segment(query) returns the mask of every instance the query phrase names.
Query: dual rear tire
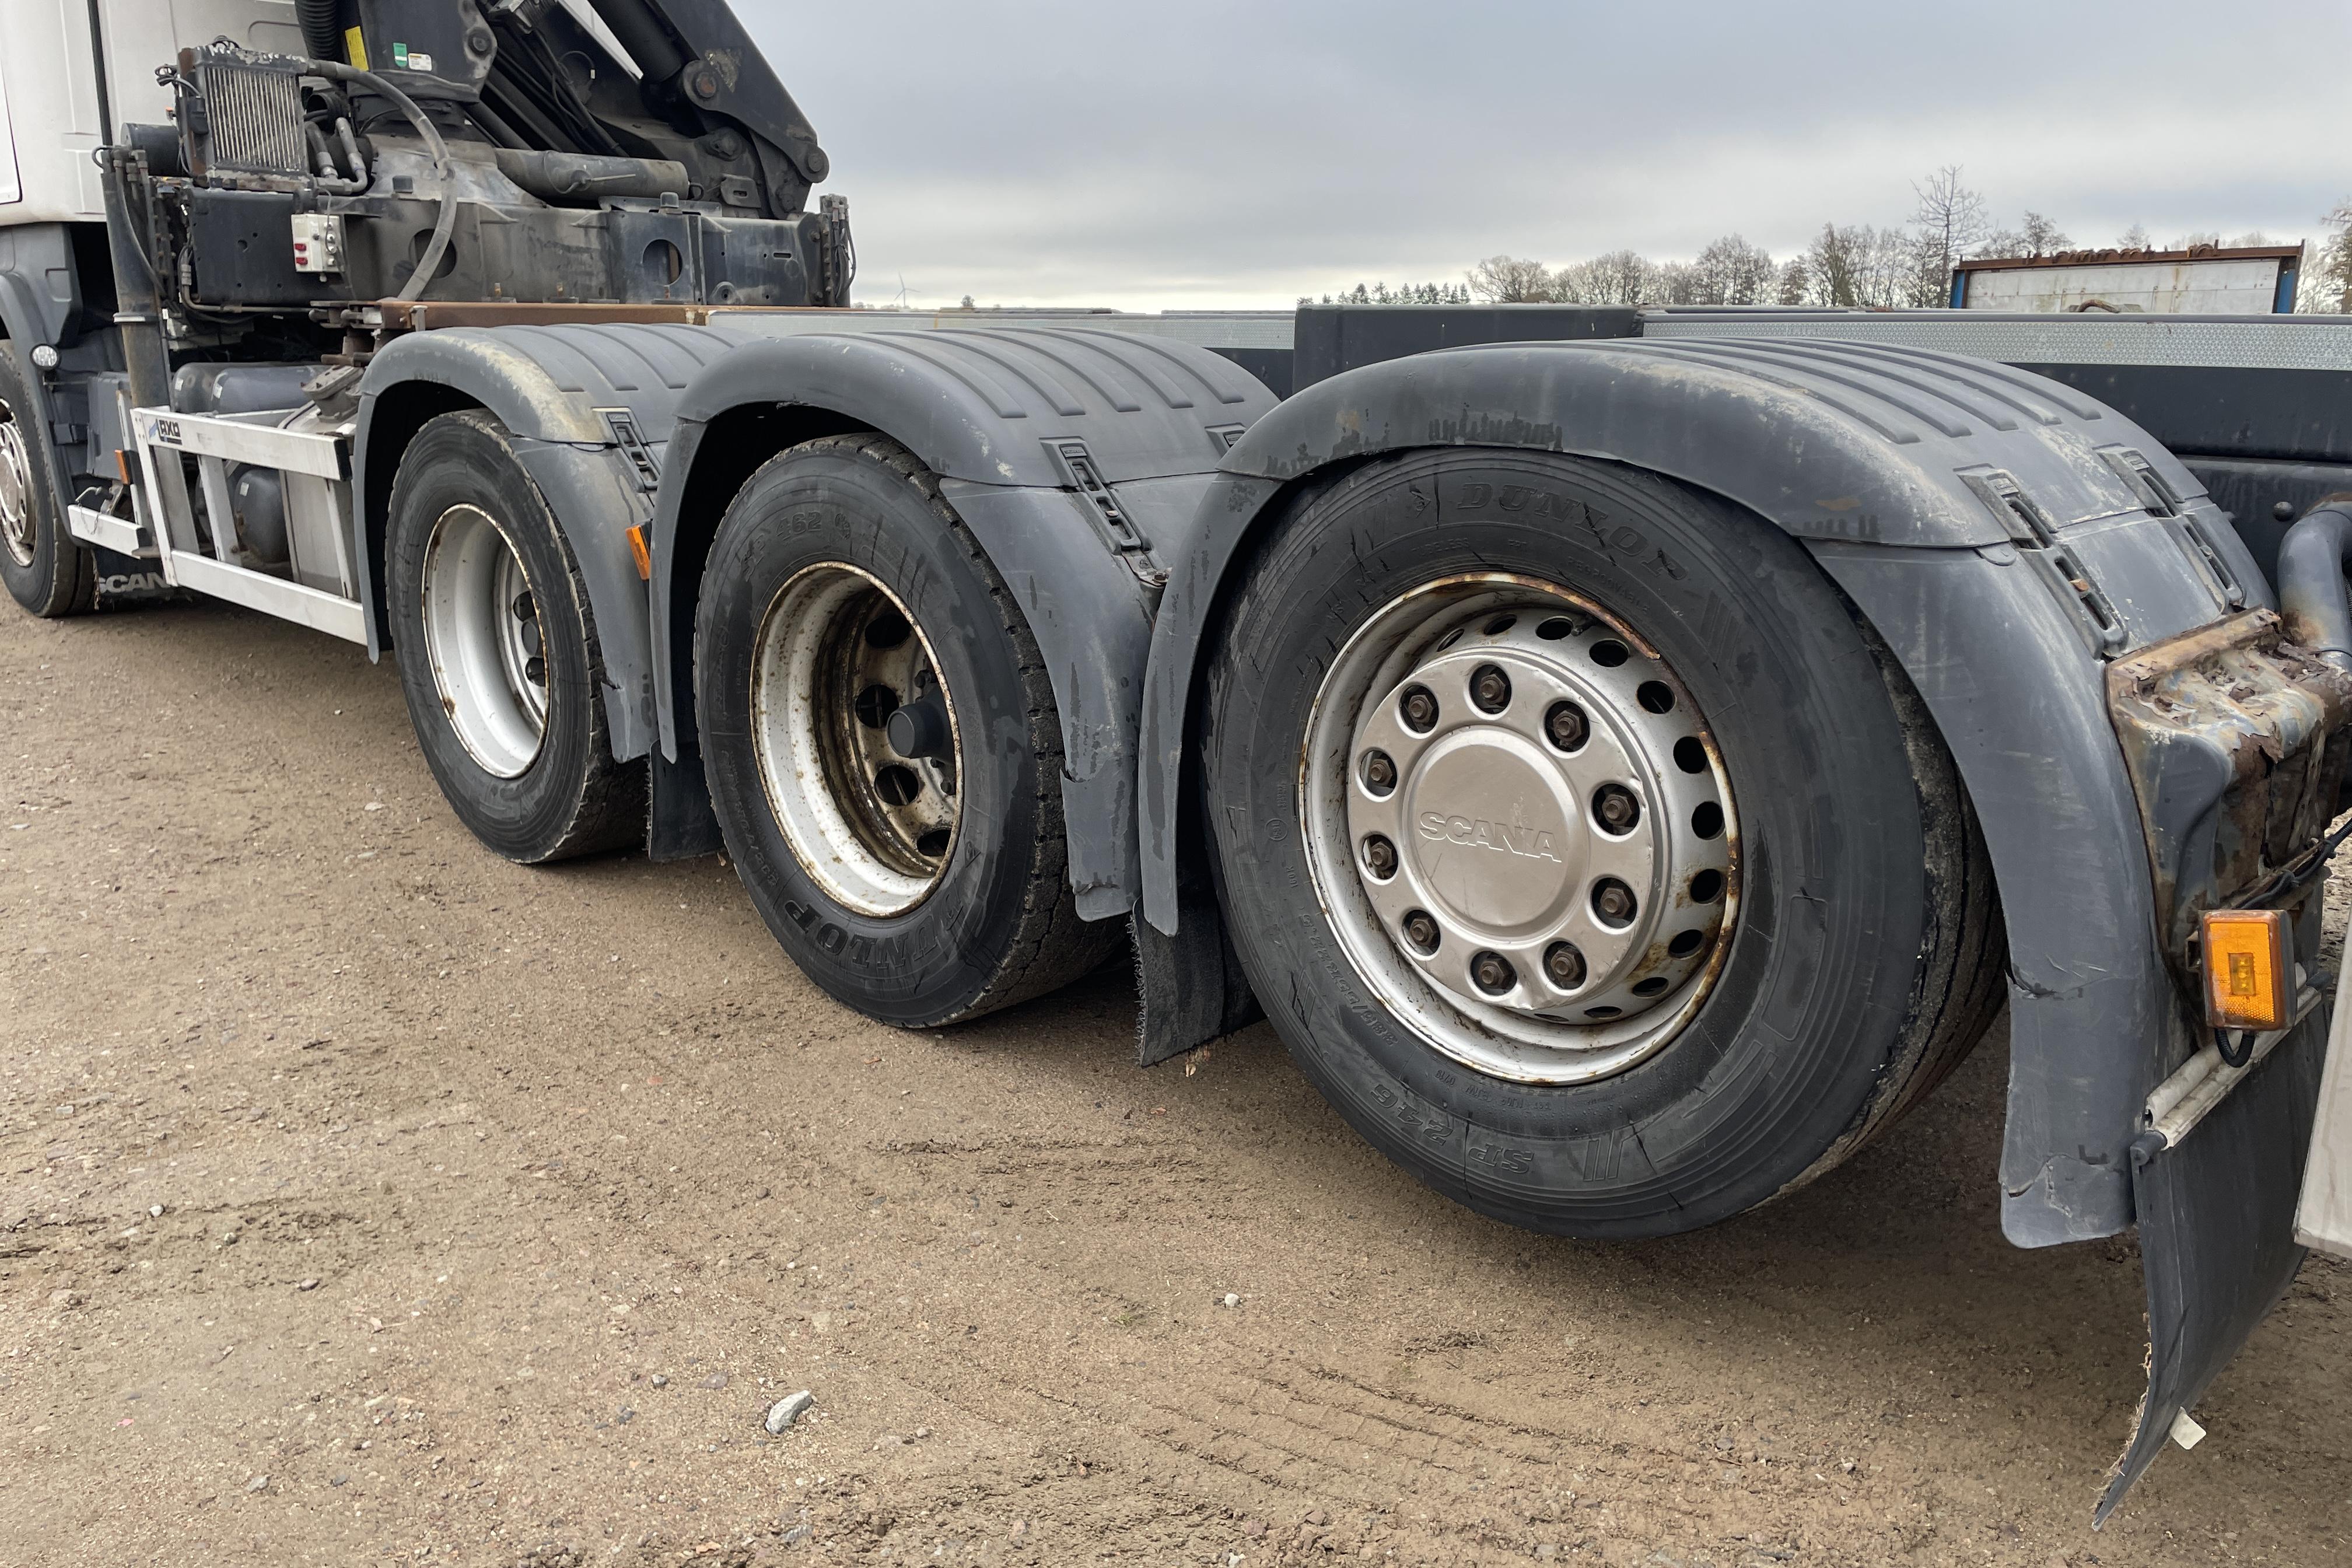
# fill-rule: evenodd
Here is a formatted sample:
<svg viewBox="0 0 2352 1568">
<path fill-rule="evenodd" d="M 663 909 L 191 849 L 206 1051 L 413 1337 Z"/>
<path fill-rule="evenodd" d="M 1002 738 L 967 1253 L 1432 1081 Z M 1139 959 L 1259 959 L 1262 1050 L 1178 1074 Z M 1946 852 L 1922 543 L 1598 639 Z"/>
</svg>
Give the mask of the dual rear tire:
<svg viewBox="0 0 2352 1568">
<path fill-rule="evenodd" d="M 758 470 L 730 504 L 709 554 L 694 633 L 697 721 L 711 796 L 728 849 L 761 918 L 801 969 L 844 1003 L 884 1022 L 920 1028 L 962 1021 L 1045 994 L 1095 968 L 1124 943 L 1122 923 L 1081 921 L 1069 883 L 1061 808 L 1063 745 L 1049 677 L 1021 608 L 929 470 L 902 446 L 877 435 L 826 437 L 788 449 Z"/>
<path fill-rule="evenodd" d="M 604 667 L 593 606 L 576 561 L 544 497 L 523 468 L 505 426 L 483 410 L 465 410 L 427 421 L 403 454 L 391 498 L 386 540 L 386 590 L 404 695 L 423 756 L 457 816 L 484 846 L 518 863 L 543 863 L 643 843 L 646 821 L 646 764 L 614 760 L 604 704 Z"/>
<path fill-rule="evenodd" d="M 1649 474 L 1550 455 L 1438 450 L 1374 461 L 1309 494 L 1274 524 L 1231 598 L 1206 685 L 1202 779 L 1231 934 L 1258 996 L 1303 1070 L 1366 1138 L 1431 1185 L 1485 1213 L 1532 1228 L 1599 1237 L 1694 1229 L 1751 1207 L 1835 1165 L 1925 1093 L 1981 1036 L 2000 1005 L 2005 943 L 1981 838 L 1950 761 L 1901 671 L 1801 546 L 1752 515 Z"/>
<path fill-rule="evenodd" d="M 957 1023 L 1045 993 L 1092 969 L 1121 946 L 1123 925 L 1079 921 L 1069 886 L 1060 811 L 1062 741 L 1050 683 L 1033 636 L 1004 584 L 920 462 L 885 437 L 830 437 L 787 450 L 761 468 L 731 502 L 709 556 L 695 633 L 697 717 L 712 801 L 727 848 L 757 909 L 788 954 L 824 988 L 867 1016 L 908 1027 Z M 647 811 L 646 763 L 613 761 L 604 703 L 606 676 L 590 597 L 570 547 L 500 423 L 472 409 L 428 421 L 404 453 L 391 500 L 385 574 L 404 691 L 423 753 L 456 813 L 478 839 L 509 859 L 534 864 L 643 842 Z"/>
</svg>

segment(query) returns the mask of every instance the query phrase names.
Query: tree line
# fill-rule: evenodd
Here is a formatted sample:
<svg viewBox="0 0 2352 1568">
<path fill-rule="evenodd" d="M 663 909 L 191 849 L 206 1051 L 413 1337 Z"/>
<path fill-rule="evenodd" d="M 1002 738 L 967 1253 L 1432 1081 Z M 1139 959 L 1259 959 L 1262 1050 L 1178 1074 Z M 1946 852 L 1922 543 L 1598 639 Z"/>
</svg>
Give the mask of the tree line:
<svg viewBox="0 0 2352 1568">
<path fill-rule="evenodd" d="M 1690 260 L 1654 261 L 1628 248 L 1554 268 L 1538 260 L 1498 255 L 1478 262 L 1459 283 L 1364 284 L 1322 298 L 1320 303 L 1383 304 L 1557 303 L 1577 305 L 1760 305 L 1882 308 L 1940 306 L 1948 303 L 1953 268 L 1962 259 L 2047 257 L 2072 249 L 2074 243 L 2051 218 L 2028 210 L 2015 228 L 1997 226 L 1984 196 L 1963 183 L 1959 166 L 1947 165 L 1913 186 L 1916 204 L 1906 225 L 1824 224 L 1802 253 L 1778 258 L 1735 232 L 1713 240 Z M 2299 311 L 2352 313 L 2352 197 L 2321 218 L 2324 238 L 2307 246 L 2296 305 Z M 2258 231 L 2224 238 L 2217 233 L 2191 233 L 2161 248 L 2179 250 L 2200 246 L 2257 246 L 2274 243 Z M 2148 231 L 2137 224 L 2114 241 L 2118 251 L 2154 249 Z"/>
</svg>

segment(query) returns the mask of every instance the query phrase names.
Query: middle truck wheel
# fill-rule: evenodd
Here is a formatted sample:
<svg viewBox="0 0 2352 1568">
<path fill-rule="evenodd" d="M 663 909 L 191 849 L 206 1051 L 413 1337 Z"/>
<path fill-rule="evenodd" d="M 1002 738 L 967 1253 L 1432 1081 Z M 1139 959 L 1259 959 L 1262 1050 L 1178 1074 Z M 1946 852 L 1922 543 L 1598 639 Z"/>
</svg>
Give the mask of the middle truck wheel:
<svg viewBox="0 0 2352 1568">
<path fill-rule="evenodd" d="M 710 794 L 729 852 L 761 917 L 796 964 L 837 999 L 878 1020 L 915 1028 L 959 1022 L 1047 993 L 1095 968 L 1120 945 L 1123 925 L 1079 921 L 1068 880 L 1060 795 L 1064 750 L 1050 681 L 1030 627 L 998 574 L 919 458 L 886 437 L 852 434 L 810 441 L 771 458 L 736 495 L 712 543 L 695 630 L 696 708 Z"/>
</svg>

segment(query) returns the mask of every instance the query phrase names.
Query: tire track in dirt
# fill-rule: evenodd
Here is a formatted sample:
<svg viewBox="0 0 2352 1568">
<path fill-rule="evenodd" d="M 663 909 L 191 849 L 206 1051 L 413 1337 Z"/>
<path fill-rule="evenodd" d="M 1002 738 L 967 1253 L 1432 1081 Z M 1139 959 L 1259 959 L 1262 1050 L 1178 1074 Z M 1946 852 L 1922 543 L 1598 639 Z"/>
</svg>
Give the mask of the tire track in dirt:
<svg viewBox="0 0 2352 1568">
<path fill-rule="evenodd" d="M 1398 1176 L 1313 1097 L 1263 1026 L 1218 1045 L 1194 1074 L 1129 1067 L 1132 995 L 1115 969 L 1045 1001 L 935 1037 L 882 1031 L 830 1004 L 782 963 L 722 866 L 619 860 L 533 872 L 481 855 L 448 820 L 405 733 L 394 681 L 349 651 L 232 611 L 173 611 L 54 626 L 0 617 L 0 1562 L 474 1563 L 1026 1563 L 1522 1562 L 1713 1564 L 2318 1563 L 2350 1558 L 2337 1507 L 2352 1473 L 2345 1270 L 2315 1265 L 2199 1411 L 2214 1436 L 2193 1455 L 2168 1455 L 2106 1534 L 2088 1534 L 2088 1507 L 2138 1395 L 2137 1259 L 2127 1240 L 2021 1255 L 2000 1241 L 1992 1185 L 2004 1081 L 1998 1037 L 1883 1145 L 1785 1202 L 1707 1234 L 1633 1247 L 1528 1237 L 1464 1213 Z M 806 1386 L 818 1410 L 775 1442 L 757 1424 L 769 1400 Z"/>
</svg>

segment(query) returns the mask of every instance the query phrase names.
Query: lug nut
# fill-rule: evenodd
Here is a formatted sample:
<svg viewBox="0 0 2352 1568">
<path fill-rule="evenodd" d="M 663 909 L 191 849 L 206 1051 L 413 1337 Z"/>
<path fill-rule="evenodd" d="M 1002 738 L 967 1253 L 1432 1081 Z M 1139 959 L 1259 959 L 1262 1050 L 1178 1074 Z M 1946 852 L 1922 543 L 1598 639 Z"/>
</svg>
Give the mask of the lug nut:
<svg viewBox="0 0 2352 1568">
<path fill-rule="evenodd" d="M 1630 833 L 1639 821 L 1641 809 L 1638 798 L 1622 784 L 1609 784 L 1596 792 L 1593 798 L 1594 815 L 1607 831 L 1616 834 Z"/>
<path fill-rule="evenodd" d="M 1376 795 L 1384 795 L 1394 789 L 1397 779 L 1396 768 L 1392 759 L 1384 752 L 1374 750 L 1366 754 L 1362 766 L 1362 776 L 1367 788 Z"/>
<path fill-rule="evenodd" d="M 1554 942 L 1545 952 L 1544 963 L 1546 975 L 1555 986 L 1564 991 L 1571 990 L 1582 984 L 1586 973 L 1586 965 L 1581 954 L 1573 945 L 1564 942 Z"/>
<path fill-rule="evenodd" d="M 1480 666 L 1472 673 L 1470 689 L 1474 704 L 1482 711 L 1491 714 L 1499 713 L 1508 706 L 1511 695 L 1509 678 L 1500 667 L 1489 664 Z"/>
<path fill-rule="evenodd" d="M 1384 837 L 1374 835 L 1365 840 L 1362 852 L 1365 868 L 1377 879 L 1384 881 L 1395 875 L 1398 864 L 1397 852 L 1392 843 Z"/>
<path fill-rule="evenodd" d="M 1583 746 L 1589 735 L 1589 722 L 1583 710 L 1573 702 L 1560 701 L 1553 704 L 1547 711 L 1545 724 L 1547 737 L 1557 749 L 1565 752 L 1572 752 Z"/>
<path fill-rule="evenodd" d="M 1500 954 L 1486 950 L 1475 954 L 1471 962 L 1471 974 L 1475 984 L 1484 993 L 1498 995 L 1509 992 L 1516 984 L 1516 973 L 1511 964 Z"/>
<path fill-rule="evenodd" d="M 1603 922 L 1615 926 L 1628 925 L 1633 921 L 1638 906 L 1633 889 L 1616 879 L 1603 879 L 1594 888 L 1591 897 L 1591 905 L 1596 914 Z"/>
<path fill-rule="evenodd" d="M 1407 689 L 1402 694 L 1400 704 L 1400 715 L 1407 728 L 1416 732 L 1428 732 L 1437 721 L 1439 710 L 1436 698 L 1425 687 L 1414 686 Z"/>
<path fill-rule="evenodd" d="M 1440 930 L 1433 917 L 1425 911 L 1416 910 L 1408 912 L 1402 923 L 1406 941 L 1417 951 L 1424 955 L 1433 952 L 1439 943 Z"/>
</svg>

